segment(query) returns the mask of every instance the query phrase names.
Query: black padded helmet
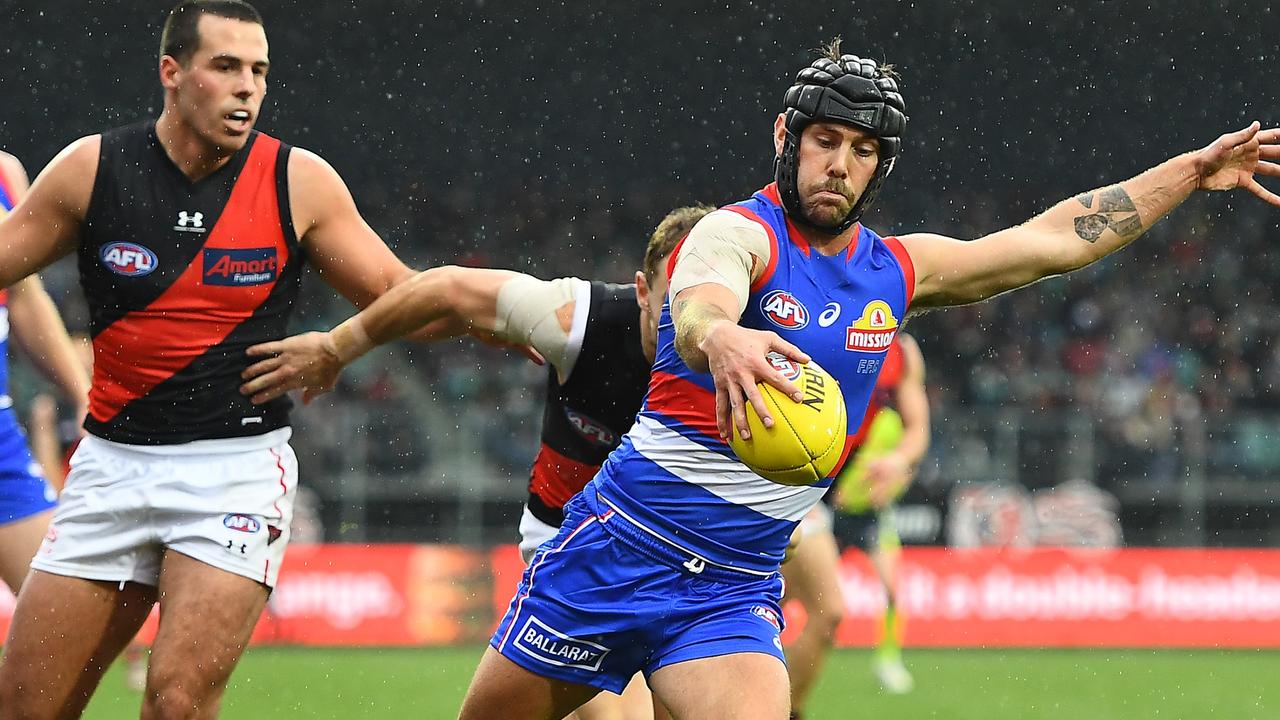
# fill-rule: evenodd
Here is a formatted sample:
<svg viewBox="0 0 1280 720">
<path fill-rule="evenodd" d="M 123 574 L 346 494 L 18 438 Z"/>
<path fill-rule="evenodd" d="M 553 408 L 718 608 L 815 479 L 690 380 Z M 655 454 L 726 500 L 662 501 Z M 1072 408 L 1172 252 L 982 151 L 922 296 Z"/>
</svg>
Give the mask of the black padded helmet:
<svg viewBox="0 0 1280 720">
<path fill-rule="evenodd" d="M 775 177 L 784 209 L 796 219 L 825 232 L 842 233 L 856 223 L 875 198 L 885 178 L 891 171 L 900 149 L 901 137 L 906 125 L 905 105 L 894 78 L 886 75 L 875 61 L 845 54 L 837 61 L 827 58 L 820 59 L 798 73 L 795 84 L 788 89 L 784 98 L 786 135 L 782 151 L 775 161 Z M 845 218 L 836 225 L 822 225 L 815 223 L 804 214 L 797 183 L 799 140 L 804 128 L 815 121 L 829 121 L 847 124 L 871 133 L 879 139 L 879 165 L 863 193 Z"/>
</svg>

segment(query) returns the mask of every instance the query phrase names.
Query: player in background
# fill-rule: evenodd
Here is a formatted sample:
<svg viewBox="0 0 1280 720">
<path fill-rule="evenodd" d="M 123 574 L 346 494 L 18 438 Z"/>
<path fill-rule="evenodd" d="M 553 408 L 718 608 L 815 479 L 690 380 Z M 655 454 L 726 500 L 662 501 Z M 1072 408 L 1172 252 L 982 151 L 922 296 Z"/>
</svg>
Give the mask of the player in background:
<svg viewBox="0 0 1280 720">
<path fill-rule="evenodd" d="M 520 550 L 527 563 L 538 547 L 557 533 L 563 521 L 563 505 L 590 480 L 633 422 L 647 389 L 655 351 L 657 324 L 666 290 L 666 262 L 673 248 L 712 207 L 694 206 L 675 209 L 662 220 L 650 238 L 633 287 L 571 278 L 544 281 L 509 271 L 454 267 L 434 268 L 401 285 L 328 333 L 308 333 L 248 349 L 250 356 L 268 356 L 245 370 L 243 392 L 264 403 L 290 390 L 305 387 L 307 399 L 333 388 L 344 365 L 373 347 L 427 326 L 440 339 L 466 333 L 536 349 L 549 363 L 540 448 L 530 474 L 529 495 L 520 523 Z M 620 696 L 603 693 L 576 711 L 579 720 L 637 720 L 655 715 L 643 677 L 635 677 Z"/>
<path fill-rule="evenodd" d="M 868 554 L 885 590 L 886 606 L 878 625 L 873 670 L 881 685 L 891 693 L 907 693 L 914 683 L 901 658 L 902 618 L 895 603 L 894 584 L 901 547 L 893 521 L 893 503 L 908 487 L 929 446 L 930 424 L 923 355 L 913 337 L 900 332 L 888 350 L 865 416 L 853 439 L 849 457 L 837 477 L 832 491 L 801 521 L 802 536 L 790 562 L 782 566 L 787 599 L 800 602 L 807 616 L 801 632 L 787 648 L 788 671 L 791 679 L 792 718 L 800 718 L 820 675 L 844 612 L 844 599 L 839 580 L 840 554 L 833 528 L 832 507 L 856 524 L 852 529 L 858 545 Z"/>
<path fill-rule="evenodd" d="M 137 631 L 158 599 L 161 613 L 141 711 L 145 718 L 214 718 L 230 675 L 241 656 L 277 576 L 287 542 L 297 475 L 286 399 L 256 407 L 236 392 L 247 346 L 283 335 L 296 298 L 304 258 L 318 269 L 320 277 L 359 307 L 413 274 L 363 221 L 342 179 L 323 159 L 253 130 L 264 100 L 270 63 L 263 20 L 253 7 L 237 0 L 189 0 L 174 7 L 163 26 L 158 71 L 164 101 L 158 118 L 79 139 L 63 150 L 39 176 L 18 208 L 0 223 L 0 287 L 12 285 L 65 255 L 76 254 L 90 314 L 95 359 L 86 428 L 50 528 L 20 595 L 0 666 L 0 707 L 7 718 L 74 718 L 83 711 L 105 670 Z"/>
<path fill-rule="evenodd" d="M 50 477 L 32 455 L 13 409 L 8 384 L 8 341 L 11 335 L 34 363 L 74 405 L 78 417 L 83 417 L 89 389 L 88 377 L 81 367 L 57 309 L 37 276 L 32 275 L 6 289 L 0 284 L 0 577 L 16 595 L 28 572 L 28 565 L 45 535 L 56 501 L 58 486 L 51 484 Z M 18 203 L 28 188 L 27 174 L 16 157 L 0 151 L 0 218 L 6 216 Z"/>
</svg>

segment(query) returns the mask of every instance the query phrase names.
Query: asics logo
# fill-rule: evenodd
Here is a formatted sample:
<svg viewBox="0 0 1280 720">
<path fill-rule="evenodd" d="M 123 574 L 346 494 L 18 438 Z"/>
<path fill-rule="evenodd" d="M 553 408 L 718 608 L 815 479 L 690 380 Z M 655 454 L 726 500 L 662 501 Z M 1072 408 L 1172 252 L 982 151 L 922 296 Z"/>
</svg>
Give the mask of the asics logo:
<svg viewBox="0 0 1280 720">
<path fill-rule="evenodd" d="M 835 323 L 841 312 L 841 306 L 835 302 L 829 302 L 826 306 L 818 318 L 818 324 L 822 327 L 829 327 Z"/>
</svg>

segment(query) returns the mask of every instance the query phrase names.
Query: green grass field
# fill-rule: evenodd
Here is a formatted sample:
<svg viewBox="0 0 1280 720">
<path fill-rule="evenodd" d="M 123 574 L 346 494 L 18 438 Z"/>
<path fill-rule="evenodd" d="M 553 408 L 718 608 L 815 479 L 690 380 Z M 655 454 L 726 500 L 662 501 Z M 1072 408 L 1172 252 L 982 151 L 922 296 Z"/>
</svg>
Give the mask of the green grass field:
<svg viewBox="0 0 1280 720">
<path fill-rule="evenodd" d="M 1272 720 L 1280 716 L 1280 653 L 1245 651 L 910 651 L 906 658 L 917 679 L 917 690 L 906 696 L 887 696 L 878 689 L 868 671 L 870 656 L 866 651 L 836 651 L 807 714 L 813 720 L 901 719 L 994 720 L 1112 720 L 1220 718 L 1234 720 Z M 257 649 L 250 651 L 234 676 L 223 707 L 223 718 L 338 718 L 350 720 L 365 718 L 453 718 L 481 651 L 480 647 L 427 649 Z M 109 672 L 85 717 L 98 720 L 136 718 L 140 696 L 125 690 L 118 665 Z"/>
</svg>

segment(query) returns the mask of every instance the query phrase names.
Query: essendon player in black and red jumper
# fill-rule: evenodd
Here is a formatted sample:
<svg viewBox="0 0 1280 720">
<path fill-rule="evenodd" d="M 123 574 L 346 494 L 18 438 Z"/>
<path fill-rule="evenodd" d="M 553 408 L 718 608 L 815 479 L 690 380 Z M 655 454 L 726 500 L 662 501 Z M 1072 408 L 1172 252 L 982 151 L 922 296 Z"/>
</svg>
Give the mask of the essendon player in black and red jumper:
<svg viewBox="0 0 1280 720">
<path fill-rule="evenodd" d="M 574 363 L 566 370 L 567 378 L 562 381 L 557 367 L 548 369 L 540 446 L 530 474 L 528 509 L 532 517 L 557 530 L 563 520 L 562 506 L 593 477 L 633 423 L 648 386 L 652 358 L 645 355 L 639 328 L 641 319 L 636 308 L 635 286 L 590 282 L 582 289 L 590 298 L 580 335 L 570 334 L 581 339 Z"/>
<path fill-rule="evenodd" d="M 162 609 L 144 696 L 144 717 L 212 717 L 276 578 L 285 550 L 297 479 L 297 462 L 289 446 L 288 400 L 254 406 L 237 392 L 248 346 L 283 335 L 297 290 L 304 255 L 330 285 L 361 307 L 412 275 L 360 217 L 338 173 L 318 157 L 253 130 L 265 92 L 268 60 L 266 34 L 256 9 L 238 0 L 187 0 L 173 9 L 162 32 L 159 76 L 165 95 L 160 118 L 84 138 L 67 147 L 42 173 L 15 214 L 0 223 L 0 288 L 75 252 L 91 314 L 94 365 L 89 415 L 55 514 L 19 600 L 0 669 L 0 705 L 6 717 L 78 717 L 105 669 L 139 628 L 157 599 Z"/>
<path fill-rule="evenodd" d="M 244 148 L 209 176 L 192 183 L 172 162 L 161 145 L 151 121 L 103 133 L 97 175 L 78 252 L 81 282 L 89 305 L 94 352 L 94 378 L 86 429 L 96 437 L 127 444 L 166 445 L 205 439 L 259 435 L 288 425 L 288 399 L 254 407 L 236 391 L 247 347 L 283 335 L 298 292 L 302 258 L 290 213 L 287 174 L 290 146 L 253 130 Z"/>
</svg>

